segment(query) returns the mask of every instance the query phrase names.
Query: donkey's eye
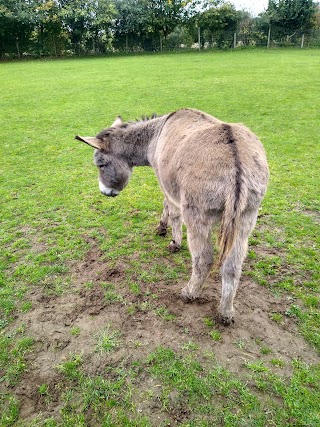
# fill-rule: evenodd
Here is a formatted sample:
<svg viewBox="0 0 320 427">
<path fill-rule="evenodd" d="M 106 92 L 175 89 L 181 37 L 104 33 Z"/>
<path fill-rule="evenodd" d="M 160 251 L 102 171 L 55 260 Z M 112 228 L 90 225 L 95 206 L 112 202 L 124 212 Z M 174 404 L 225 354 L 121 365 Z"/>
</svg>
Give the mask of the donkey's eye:
<svg viewBox="0 0 320 427">
<path fill-rule="evenodd" d="M 110 163 L 108 162 L 105 163 L 97 166 L 100 168 L 101 169 L 108 167 Z"/>
</svg>

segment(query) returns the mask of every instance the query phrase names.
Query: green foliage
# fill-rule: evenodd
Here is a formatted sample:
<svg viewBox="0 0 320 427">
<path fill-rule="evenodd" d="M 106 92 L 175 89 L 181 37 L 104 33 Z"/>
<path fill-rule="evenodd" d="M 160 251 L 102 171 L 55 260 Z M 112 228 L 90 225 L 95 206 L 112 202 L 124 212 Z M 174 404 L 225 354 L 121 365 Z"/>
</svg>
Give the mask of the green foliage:
<svg viewBox="0 0 320 427">
<path fill-rule="evenodd" d="M 116 10 L 113 0 L 75 0 L 69 1 L 45 0 L 40 2 L 35 0 L 25 1 L 0 0 L 0 21 L 1 25 L 0 38 L 0 54 L 16 54 L 19 58 L 25 53 L 40 56 L 52 55 L 56 56 L 66 54 L 67 49 L 72 49 L 76 54 L 97 52 L 104 53 L 110 48 L 111 36 L 111 27 Z"/>
<path fill-rule="evenodd" d="M 61 19 L 61 10 L 59 5 L 56 1 L 50 0 L 45 0 L 41 2 L 34 2 L 35 25 L 31 40 L 34 54 L 41 56 L 52 55 L 59 56 L 65 48 L 68 36 Z"/>
<path fill-rule="evenodd" d="M 190 1 L 172 0 L 173 1 L 163 0 L 115 0 L 118 14 L 115 24 L 115 36 L 114 45 L 121 50 L 157 50 L 162 49 L 164 43 L 168 47 L 167 40 L 169 35 L 179 26 L 184 24 Z"/>
<path fill-rule="evenodd" d="M 239 15 L 234 6 L 230 2 L 217 7 L 213 7 L 201 14 L 197 19 L 197 25 L 204 29 L 204 35 L 203 33 L 202 43 L 208 42 L 211 45 L 216 46 L 219 48 L 226 48 L 232 46 L 233 39 L 233 35 L 236 30 L 239 19 Z"/>
<path fill-rule="evenodd" d="M 232 47 L 234 34 L 237 30 L 240 46 L 266 44 L 269 24 L 271 19 L 273 39 L 289 42 L 303 33 L 310 32 L 316 21 L 316 7 L 312 0 L 273 0 L 269 2 L 268 10 L 258 18 L 251 17 L 248 13 L 236 10 L 231 3 L 218 1 L 184 0 L 46 0 L 39 1 L 35 0 L 0 0 L 0 57 L 55 56 L 105 54 L 114 51 L 150 51 L 191 47 L 194 42 L 198 42 L 198 27 L 201 31 L 201 47 L 207 46 L 223 49 Z"/>
<path fill-rule="evenodd" d="M 29 2 L 22 0 L 0 0 L 0 54 L 2 55 L 8 52 L 15 52 L 18 57 L 21 57 L 23 51 L 29 47 L 29 43 L 34 26 L 35 20 L 34 2 Z"/>
<path fill-rule="evenodd" d="M 97 51 L 103 53 L 110 47 L 111 35 L 111 26 L 115 13 L 115 8 L 112 0 L 75 0 L 69 1 L 61 1 L 62 7 L 60 15 L 68 31 L 72 45 L 76 54 L 81 54 L 84 48 L 85 53 L 89 51 L 93 52 Z"/>
<path fill-rule="evenodd" d="M 283 40 L 289 41 L 293 36 L 300 35 L 309 31 L 313 27 L 316 8 L 316 4 L 311 0 L 269 0 L 269 2 L 266 14 L 269 18 L 271 24 L 273 37 L 279 38 Z"/>
</svg>

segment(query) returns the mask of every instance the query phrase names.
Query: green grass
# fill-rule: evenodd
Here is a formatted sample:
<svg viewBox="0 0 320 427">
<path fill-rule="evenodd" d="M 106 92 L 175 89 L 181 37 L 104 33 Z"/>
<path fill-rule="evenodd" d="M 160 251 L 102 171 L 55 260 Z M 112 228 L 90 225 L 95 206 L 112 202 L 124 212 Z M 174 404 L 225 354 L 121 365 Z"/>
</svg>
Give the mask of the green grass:
<svg viewBox="0 0 320 427">
<path fill-rule="evenodd" d="M 121 335 L 119 331 L 113 331 L 109 324 L 99 335 L 97 340 L 96 351 L 102 353 L 106 352 L 107 353 L 113 350 L 121 344 L 120 338 L 120 334 Z"/>
<path fill-rule="evenodd" d="M 162 114 L 184 107 L 198 108 L 229 122 L 242 122 L 258 134 L 266 148 L 271 172 L 270 185 L 260 213 L 259 222 L 250 240 L 250 249 L 244 277 L 264 286 L 270 295 L 281 295 L 288 299 L 287 312 L 269 312 L 270 324 L 284 328 L 287 320 L 296 325 L 305 342 L 319 352 L 320 348 L 319 273 L 319 169 L 320 53 L 316 50 L 254 50 L 218 53 L 165 54 L 128 57 L 68 60 L 0 63 L 1 155 L 0 174 L 1 225 L 0 232 L 0 427 L 60 426 L 146 426 L 175 424 L 183 426 L 319 426 L 320 378 L 319 365 L 296 360 L 285 362 L 268 343 L 258 342 L 259 358 L 244 360 L 241 371 L 233 373 L 224 368 L 207 349 L 214 351 L 224 344 L 224 332 L 208 316 L 200 319 L 207 346 L 203 349 L 197 336 L 167 307 L 165 298 L 153 291 L 153 286 L 162 283 L 164 291 L 187 280 L 190 270 L 190 260 L 185 239 L 180 253 L 168 256 L 168 240 L 153 235 L 162 208 L 162 196 L 154 175 L 149 168 L 136 168 L 130 183 L 120 197 L 111 200 L 101 197 L 97 187 L 97 173 L 92 164 L 92 150 L 73 140 L 75 134 L 95 134 L 121 114 L 126 121 L 155 112 Z M 36 336 L 31 336 L 22 319 L 42 304 L 32 298 L 33 292 L 60 301 L 64 295 L 80 293 L 74 282 L 73 266 L 82 263 L 86 253 L 92 249 L 92 241 L 97 247 L 105 264 L 122 266 L 122 277 L 99 279 L 106 308 L 103 314 L 106 326 L 113 324 L 116 308 L 127 313 L 120 330 L 117 326 L 91 331 L 92 341 L 88 349 L 79 347 L 53 369 L 58 378 L 54 388 L 47 378 L 40 378 L 33 391 L 46 406 L 61 408 L 53 415 L 44 416 L 35 409 L 32 420 L 21 417 L 20 394 L 16 393 L 31 369 L 39 348 Z M 127 326 L 139 316 L 150 319 L 150 327 L 157 324 L 164 337 L 168 327 L 178 328 L 186 341 L 178 348 L 161 341 L 156 344 L 127 336 Z M 75 343 L 87 334 L 84 326 L 68 325 L 68 339 Z M 106 369 L 96 375 L 90 371 L 90 358 L 100 358 Z M 83 285 L 86 295 L 96 288 L 92 275 Z M 246 354 L 247 340 L 240 339 L 231 345 Z M 135 360 L 137 348 L 145 350 L 139 361 Z M 116 358 L 122 348 L 127 349 L 121 359 Z"/>
<path fill-rule="evenodd" d="M 214 356 L 208 355 L 206 363 L 200 363 L 194 354 L 188 354 L 178 355 L 170 349 L 158 348 L 156 352 L 150 355 L 148 362 L 150 366 L 149 370 L 154 377 L 162 381 L 163 392 L 161 400 L 163 406 L 172 411 L 180 405 L 181 412 L 192 412 L 193 421 L 180 424 L 186 426 L 191 425 L 196 426 L 201 425 L 205 426 L 214 425 L 234 426 L 299 425 L 317 426 L 319 422 L 319 408 L 316 403 L 320 397 L 318 385 L 316 385 L 317 393 L 313 387 L 319 379 L 320 372 L 318 367 L 315 371 L 297 361 L 293 362 L 294 371 L 290 383 L 285 383 L 281 377 L 271 373 L 261 362 L 245 364 L 248 370 L 247 382 L 241 381 L 229 372 L 220 366 L 212 363 Z M 269 390 L 269 395 L 266 401 L 259 400 L 255 392 L 247 385 L 254 382 L 257 389 L 262 389 L 266 383 Z M 280 409 L 276 403 L 276 397 L 283 397 L 283 405 Z M 214 407 L 207 402 L 215 401 Z M 209 416 L 209 421 L 203 421 Z"/>
</svg>

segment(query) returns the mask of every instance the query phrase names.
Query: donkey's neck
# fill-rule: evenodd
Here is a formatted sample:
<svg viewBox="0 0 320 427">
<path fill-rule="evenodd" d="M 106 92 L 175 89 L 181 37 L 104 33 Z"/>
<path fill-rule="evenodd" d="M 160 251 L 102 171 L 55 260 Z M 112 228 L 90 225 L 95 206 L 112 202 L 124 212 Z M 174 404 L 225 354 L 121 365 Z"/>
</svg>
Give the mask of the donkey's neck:
<svg viewBox="0 0 320 427">
<path fill-rule="evenodd" d="M 163 126 L 166 120 L 166 116 L 162 116 L 154 119 L 123 125 L 116 130 L 114 137 L 113 150 L 125 158 L 133 166 L 150 166 L 149 157 L 150 146 L 154 144 L 161 132 Z"/>
</svg>

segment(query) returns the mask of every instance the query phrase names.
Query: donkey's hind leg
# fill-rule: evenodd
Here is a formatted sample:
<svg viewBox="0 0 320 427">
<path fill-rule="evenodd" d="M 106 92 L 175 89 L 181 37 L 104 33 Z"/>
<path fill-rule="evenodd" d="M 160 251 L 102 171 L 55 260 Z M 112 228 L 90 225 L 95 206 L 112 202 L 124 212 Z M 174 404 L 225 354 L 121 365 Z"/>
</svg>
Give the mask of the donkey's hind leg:
<svg viewBox="0 0 320 427">
<path fill-rule="evenodd" d="M 199 297 L 202 291 L 203 285 L 209 274 L 213 263 L 213 247 L 211 239 L 211 232 L 212 224 L 201 225 L 197 223 L 192 226 L 187 224 L 187 230 L 188 244 L 192 259 L 192 274 L 189 283 L 181 290 L 181 298 L 185 301 L 193 300 Z"/>
<path fill-rule="evenodd" d="M 169 207 L 166 198 L 164 198 L 164 202 L 163 203 L 164 207 L 163 211 L 159 224 L 156 229 L 156 233 L 160 236 L 166 236 L 167 232 L 168 223 L 169 217 Z"/>
<path fill-rule="evenodd" d="M 221 267 L 222 285 L 222 290 L 221 299 L 219 307 L 220 320 L 223 324 L 228 325 L 233 322 L 234 311 L 233 302 L 238 286 L 242 270 L 242 265 L 247 252 L 248 244 L 248 239 L 253 229 L 257 219 L 258 209 L 246 210 L 241 215 L 238 233 L 233 246 L 231 250 L 225 259 Z"/>
<path fill-rule="evenodd" d="M 164 200 L 164 207 L 160 222 L 156 230 L 158 235 L 162 236 L 166 236 L 167 232 L 168 223 L 170 219 L 172 230 L 172 240 L 169 245 L 170 252 L 175 252 L 179 251 L 181 245 L 182 239 L 182 222 L 180 210 L 175 206 L 171 203 L 168 202 L 166 198 Z"/>
<path fill-rule="evenodd" d="M 169 251 L 173 253 L 179 251 L 181 246 L 182 238 L 182 221 L 180 209 L 179 209 L 175 206 L 171 204 L 169 204 L 169 215 L 172 228 L 172 240 L 169 245 Z"/>
</svg>

